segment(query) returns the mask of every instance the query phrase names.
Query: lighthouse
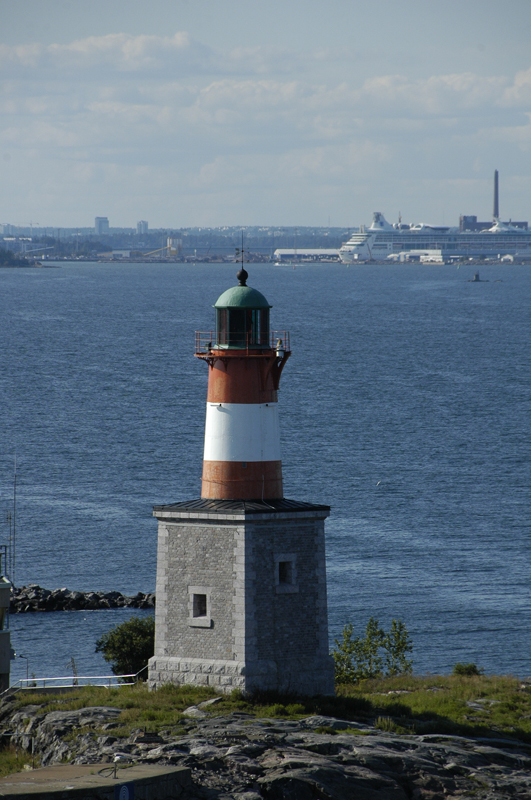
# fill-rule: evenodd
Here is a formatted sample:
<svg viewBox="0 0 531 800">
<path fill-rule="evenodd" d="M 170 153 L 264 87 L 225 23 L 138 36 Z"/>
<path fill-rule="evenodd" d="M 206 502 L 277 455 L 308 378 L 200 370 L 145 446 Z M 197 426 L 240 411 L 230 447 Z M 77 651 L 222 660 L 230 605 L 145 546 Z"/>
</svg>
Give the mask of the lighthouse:
<svg viewBox="0 0 531 800">
<path fill-rule="evenodd" d="M 202 487 L 202 498 L 247 500 L 283 498 L 277 394 L 281 372 L 290 354 L 288 333 L 284 331 L 274 335 L 275 343 L 271 342 L 269 323 L 270 306 L 263 294 L 245 284 L 249 275 L 242 269 L 236 274 L 240 284 L 223 293 L 215 304 L 216 314 L 215 345 L 200 336 L 196 342 L 196 355 L 207 362 L 209 367 Z"/>
<path fill-rule="evenodd" d="M 152 689 L 165 683 L 207 685 L 225 693 L 237 688 L 248 694 L 269 690 L 301 695 L 333 694 L 333 665 L 328 646 L 324 522 L 330 511 L 328 506 L 286 499 L 283 495 L 278 393 L 281 375 L 291 353 L 289 332 L 270 330 L 270 304 L 262 293 L 247 285 L 248 275 L 243 268 L 237 273 L 238 285 L 229 288 L 215 301 L 216 330 L 196 333 L 195 356 L 208 365 L 208 379 L 201 498 L 153 507 L 158 522 L 155 653 L 149 664 L 149 682 Z"/>
</svg>

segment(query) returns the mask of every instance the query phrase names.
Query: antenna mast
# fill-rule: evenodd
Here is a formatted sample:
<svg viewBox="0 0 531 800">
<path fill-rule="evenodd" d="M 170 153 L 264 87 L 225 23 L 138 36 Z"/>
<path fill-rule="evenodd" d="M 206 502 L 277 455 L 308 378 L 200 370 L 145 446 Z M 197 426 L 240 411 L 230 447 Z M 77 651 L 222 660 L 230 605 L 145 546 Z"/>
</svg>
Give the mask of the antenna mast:
<svg viewBox="0 0 531 800">
<path fill-rule="evenodd" d="M 244 253 L 248 252 L 244 248 L 243 238 L 244 234 L 242 229 L 241 234 L 241 248 L 236 248 L 236 258 L 240 259 L 241 267 L 242 271 L 244 268 Z"/>
</svg>

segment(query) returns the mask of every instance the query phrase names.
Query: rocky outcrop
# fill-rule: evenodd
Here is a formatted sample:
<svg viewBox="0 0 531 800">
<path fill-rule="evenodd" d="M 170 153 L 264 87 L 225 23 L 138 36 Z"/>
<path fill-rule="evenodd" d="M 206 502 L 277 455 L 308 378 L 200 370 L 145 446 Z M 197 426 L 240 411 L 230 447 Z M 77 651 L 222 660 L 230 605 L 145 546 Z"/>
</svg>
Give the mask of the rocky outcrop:
<svg viewBox="0 0 531 800">
<path fill-rule="evenodd" d="M 135 596 L 125 596 L 116 591 L 106 592 L 82 592 L 72 591 L 66 588 L 50 590 L 41 587 L 36 584 L 28 584 L 30 585 L 12 589 L 10 608 L 10 613 L 43 612 L 81 610 L 92 610 L 122 608 L 130 608 L 149 609 L 155 607 L 155 594 L 138 592 Z"/>
<path fill-rule="evenodd" d="M 332 718 L 315 716 L 300 720 L 256 719 L 244 712 L 222 717 L 209 716 L 207 704 L 187 709 L 188 719 L 177 736 L 164 731 L 158 736 L 138 730 L 127 738 L 118 737 L 120 709 L 111 707 L 88 708 L 72 711 L 46 713 L 44 706 L 33 705 L 14 712 L 15 701 L 11 697 L 0 706 L 0 729 L 13 732 L 12 742 L 31 751 L 34 742 L 36 756 L 45 765 L 67 760 L 77 764 L 113 761 L 118 755 L 121 762 L 169 764 L 191 768 L 194 789 L 190 797 L 208 800 L 433 800 L 454 800 L 473 797 L 477 800 L 527 800 L 531 795 L 531 746 L 507 739 L 474 739 L 448 735 L 401 735 L 386 733 L 366 725 Z"/>
</svg>

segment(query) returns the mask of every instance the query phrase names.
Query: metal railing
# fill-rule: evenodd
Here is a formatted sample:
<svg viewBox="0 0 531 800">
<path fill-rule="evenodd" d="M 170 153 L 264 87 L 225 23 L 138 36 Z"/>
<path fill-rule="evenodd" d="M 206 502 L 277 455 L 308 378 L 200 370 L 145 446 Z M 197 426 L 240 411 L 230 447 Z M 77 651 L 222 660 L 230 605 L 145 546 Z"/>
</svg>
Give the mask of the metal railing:
<svg viewBox="0 0 531 800">
<path fill-rule="evenodd" d="M 21 679 L 14 683 L 6 690 L 0 696 L 9 693 L 15 693 L 21 691 L 41 689 L 46 690 L 69 688 L 78 688 L 84 686 L 98 686 L 106 688 L 118 688 L 135 685 L 137 678 L 147 667 L 136 674 L 83 676 L 40 677 L 36 677 Z"/>
<path fill-rule="evenodd" d="M 270 331 L 268 342 L 264 344 L 256 342 L 256 334 L 246 331 L 239 332 L 231 331 L 223 334 L 212 331 L 195 331 L 195 355 L 205 355 L 214 350 L 234 349 L 242 351 L 278 350 L 290 351 L 290 331 Z"/>
</svg>

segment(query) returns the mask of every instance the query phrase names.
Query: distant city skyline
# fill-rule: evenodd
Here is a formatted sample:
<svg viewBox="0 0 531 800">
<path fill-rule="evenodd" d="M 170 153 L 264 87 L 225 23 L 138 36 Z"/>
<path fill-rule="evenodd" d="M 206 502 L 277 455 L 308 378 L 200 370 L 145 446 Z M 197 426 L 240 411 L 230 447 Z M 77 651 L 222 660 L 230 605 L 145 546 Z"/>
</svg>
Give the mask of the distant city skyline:
<svg viewBox="0 0 531 800">
<path fill-rule="evenodd" d="M 10 236 L 39 238 L 46 236 L 53 238 L 76 237 L 112 236 L 118 233 L 125 233 L 129 235 L 146 236 L 170 232 L 211 231 L 227 232 L 233 235 L 242 233 L 246 236 L 261 232 L 282 236 L 287 235 L 295 236 L 311 232 L 319 232 L 324 234 L 328 231 L 336 233 L 341 232 L 345 234 L 352 230 L 352 226 L 342 225 L 337 226 L 317 225 L 192 225 L 182 226 L 170 225 L 145 227 L 145 219 L 135 225 L 112 225 L 102 228 L 101 224 L 87 225 L 77 225 L 71 228 L 66 226 L 48 225 L 43 227 L 35 225 L 14 225 L 10 223 L 0 223 L 0 236 L 5 238 Z M 103 219 L 108 221 L 107 217 L 96 217 L 95 221 Z"/>
<path fill-rule="evenodd" d="M 18 226 L 75 228 L 93 226 L 96 215 L 108 218 L 110 227 L 134 227 L 146 221 L 155 228 L 242 226 L 309 226 L 353 227 L 370 223 L 373 211 L 380 210 L 389 219 L 457 226 L 460 214 L 491 218 L 493 171 L 500 170 L 500 216 L 504 219 L 531 219 L 531 3 L 527 0 L 508 0 L 502 7 L 493 0 L 446 0 L 444 5 L 413 0 L 380 0 L 377 6 L 341 0 L 268 0 L 268 4 L 250 4 L 244 0 L 153 0 L 149 7 L 137 0 L 48 0 L 0 0 L 0 168 L 5 188 L 0 199 L 0 222 Z"/>
</svg>

